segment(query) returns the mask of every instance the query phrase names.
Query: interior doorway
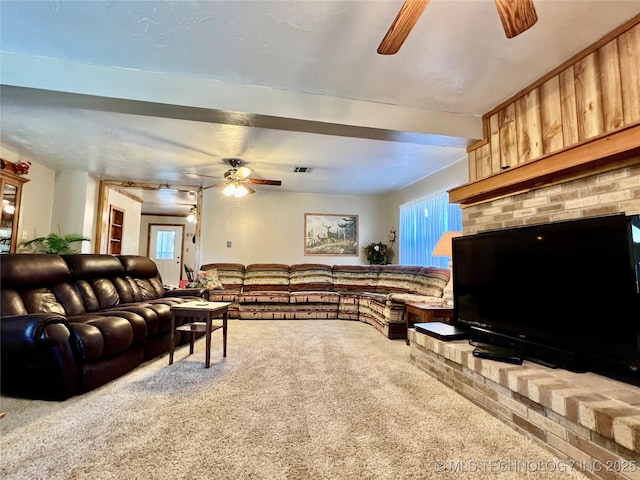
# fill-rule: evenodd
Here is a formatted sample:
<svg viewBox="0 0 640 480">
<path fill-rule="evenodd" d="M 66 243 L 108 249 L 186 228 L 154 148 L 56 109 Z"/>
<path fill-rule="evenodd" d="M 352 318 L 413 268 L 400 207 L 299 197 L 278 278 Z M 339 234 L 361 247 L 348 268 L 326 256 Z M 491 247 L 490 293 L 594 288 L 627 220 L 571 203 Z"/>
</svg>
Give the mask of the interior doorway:
<svg viewBox="0 0 640 480">
<path fill-rule="evenodd" d="M 99 189 L 96 228 L 95 233 L 95 253 L 107 253 L 107 249 L 109 209 L 109 191 L 113 190 L 138 201 L 142 204 L 141 218 L 148 218 L 149 224 L 177 225 L 184 218 L 188 223 L 184 223 L 186 235 L 181 239 L 188 244 L 182 246 L 181 264 L 187 263 L 193 269 L 198 269 L 201 231 L 200 221 L 202 209 L 202 188 L 190 186 L 175 186 L 113 180 L 101 180 Z M 138 252 L 142 255 L 149 255 L 149 227 L 140 229 L 137 234 L 140 240 Z M 187 219 L 195 209 L 195 222 L 191 222 Z M 167 223 L 162 223 L 166 217 Z M 162 217 L 152 219 L 148 217 Z M 132 230 L 131 235 L 136 234 Z M 144 238 L 146 232 L 148 238 Z"/>
<path fill-rule="evenodd" d="M 179 285 L 183 266 L 183 249 L 184 225 L 154 224 L 149 224 L 148 243 L 148 250 L 147 255 L 154 260 L 165 285 Z"/>
</svg>

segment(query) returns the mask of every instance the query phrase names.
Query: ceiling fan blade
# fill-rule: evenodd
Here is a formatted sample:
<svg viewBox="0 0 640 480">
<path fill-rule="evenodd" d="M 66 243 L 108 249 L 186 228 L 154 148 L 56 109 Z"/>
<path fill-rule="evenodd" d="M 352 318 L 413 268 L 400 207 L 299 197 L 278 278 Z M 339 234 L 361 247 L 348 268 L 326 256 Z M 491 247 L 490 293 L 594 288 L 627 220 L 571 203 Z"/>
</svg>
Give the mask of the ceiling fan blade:
<svg viewBox="0 0 640 480">
<path fill-rule="evenodd" d="M 216 188 L 225 186 L 229 183 L 227 182 L 220 182 L 222 183 L 218 183 L 207 186 L 202 187 L 203 191 L 204 190 L 212 188 Z"/>
<path fill-rule="evenodd" d="M 248 194 L 252 194 L 255 193 L 255 190 L 250 187 L 249 185 L 245 184 L 244 187 L 248 190 Z"/>
<path fill-rule="evenodd" d="M 212 175 L 203 174 L 194 172 L 184 172 L 184 173 L 187 177 L 196 179 L 199 178 L 203 177 L 207 178 L 220 179 L 220 177 Z"/>
<path fill-rule="evenodd" d="M 240 179 L 244 179 L 249 176 L 252 172 L 251 168 L 245 167 L 242 167 L 238 168 L 235 174 L 236 177 Z"/>
<path fill-rule="evenodd" d="M 382 41 L 377 49 L 377 53 L 384 55 L 391 55 L 397 53 L 429 2 L 429 0 L 406 0 Z"/>
<path fill-rule="evenodd" d="M 532 27 L 538 20 L 537 14 L 532 0 L 494 0 L 507 38 L 512 38 L 522 33 Z"/>
<path fill-rule="evenodd" d="M 283 183 L 279 180 L 273 180 L 253 179 L 247 179 L 247 183 L 255 184 L 260 185 L 268 185 L 279 186 Z"/>
</svg>

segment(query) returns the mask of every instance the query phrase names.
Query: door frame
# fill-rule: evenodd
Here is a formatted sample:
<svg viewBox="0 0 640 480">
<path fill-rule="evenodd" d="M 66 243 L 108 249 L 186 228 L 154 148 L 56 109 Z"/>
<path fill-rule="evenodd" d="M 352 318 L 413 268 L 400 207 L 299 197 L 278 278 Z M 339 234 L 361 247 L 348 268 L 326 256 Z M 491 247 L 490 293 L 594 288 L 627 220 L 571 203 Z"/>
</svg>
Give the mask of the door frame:
<svg viewBox="0 0 640 480">
<path fill-rule="evenodd" d="M 108 194 L 108 190 L 111 189 L 137 200 L 143 203 L 143 200 L 132 195 L 127 189 L 145 189 L 158 190 L 166 187 L 169 185 L 163 184 L 140 182 L 131 182 L 115 180 L 100 180 L 98 190 L 98 204 L 96 208 L 96 219 L 94 249 L 94 253 L 101 253 L 102 243 L 106 243 L 108 216 L 108 206 L 107 202 Z M 189 191 L 193 190 L 197 192 L 196 198 L 197 218 L 195 233 L 195 246 L 194 253 L 195 257 L 194 268 L 198 268 L 200 260 L 201 228 L 201 222 L 203 206 L 203 188 L 191 186 L 177 185 L 174 188 L 185 191 Z"/>
</svg>

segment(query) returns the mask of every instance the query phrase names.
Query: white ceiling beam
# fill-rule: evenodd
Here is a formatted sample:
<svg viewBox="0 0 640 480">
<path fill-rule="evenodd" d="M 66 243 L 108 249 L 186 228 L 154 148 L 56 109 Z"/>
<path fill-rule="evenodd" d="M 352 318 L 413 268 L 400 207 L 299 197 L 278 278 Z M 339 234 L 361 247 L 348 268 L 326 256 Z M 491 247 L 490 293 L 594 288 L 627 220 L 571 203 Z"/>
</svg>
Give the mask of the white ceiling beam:
<svg viewBox="0 0 640 480">
<path fill-rule="evenodd" d="M 233 84 L 209 79 L 86 64 L 6 52 L 0 52 L 0 84 L 6 85 L 139 102 L 128 106 L 135 113 L 146 115 L 175 116 L 200 121 L 236 124 L 251 124 L 259 127 L 408 142 L 447 146 L 465 147 L 482 137 L 481 116 L 460 114 L 280 90 L 258 86 Z M 174 110 L 170 107 L 183 107 Z"/>
</svg>

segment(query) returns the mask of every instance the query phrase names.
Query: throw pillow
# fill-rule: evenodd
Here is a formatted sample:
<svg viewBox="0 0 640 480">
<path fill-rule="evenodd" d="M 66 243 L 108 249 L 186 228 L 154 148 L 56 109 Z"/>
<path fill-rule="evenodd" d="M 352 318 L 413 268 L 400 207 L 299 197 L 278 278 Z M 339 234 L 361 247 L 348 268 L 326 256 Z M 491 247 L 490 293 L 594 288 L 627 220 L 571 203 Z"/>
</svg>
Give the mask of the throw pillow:
<svg viewBox="0 0 640 480">
<path fill-rule="evenodd" d="M 222 289 L 224 288 L 218 277 L 218 273 L 216 269 L 210 269 L 212 270 L 198 271 L 197 279 L 200 285 L 204 288 L 212 290 L 217 289 Z"/>
</svg>

